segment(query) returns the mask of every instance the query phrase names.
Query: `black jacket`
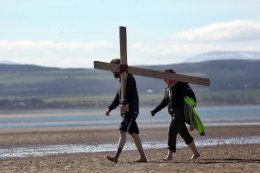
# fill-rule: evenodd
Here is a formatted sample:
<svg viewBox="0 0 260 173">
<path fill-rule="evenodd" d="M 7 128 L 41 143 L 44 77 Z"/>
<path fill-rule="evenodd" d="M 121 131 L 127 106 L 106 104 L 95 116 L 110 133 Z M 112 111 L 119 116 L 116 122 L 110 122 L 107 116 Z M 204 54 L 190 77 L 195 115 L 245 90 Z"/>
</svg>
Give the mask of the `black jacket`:
<svg viewBox="0 0 260 173">
<path fill-rule="evenodd" d="M 154 114 L 158 112 L 162 109 L 168 105 L 168 110 L 169 114 L 173 114 L 176 109 L 185 107 L 184 106 L 184 96 L 188 96 L 194 99 L 195 103 L 196 102 L 196 98 L 194 93 L 190 87 L 188 83 L 184 82 L 178 82 L 172 87 L 168 87 L 165 89 L 165 93 L 164 97 L 159 105 L 153 110 L 151 112 Z"/>
<path fill-rule="evenodd" d="M 127 77 L 126 94 L 126 96 L 122 102 L 122 104 L 129 104 L 129 113 L 131 113 L 136 112 L 138 115 L 139 111 L 139 100 L 138 93 L 136 85 L 136 83 L 135 79 L 132 74 L 128 74 Z M 108 108 L 111 110 L 115 109 L 120 103 L 120 87 L 117 88 L 119 88 L 112 103 L 111 104 Z"/>
</svg>

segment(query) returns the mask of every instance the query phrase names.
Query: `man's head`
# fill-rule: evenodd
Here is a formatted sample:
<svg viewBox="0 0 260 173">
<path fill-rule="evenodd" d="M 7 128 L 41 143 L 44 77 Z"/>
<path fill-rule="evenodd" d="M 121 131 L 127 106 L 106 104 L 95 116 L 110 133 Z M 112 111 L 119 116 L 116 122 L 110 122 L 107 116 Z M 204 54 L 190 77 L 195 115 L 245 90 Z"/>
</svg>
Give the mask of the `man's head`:
<svg viewBox="0 0 260 173">
<path fill-rule="evenodd" d="M 167 69 L 165 70 L 164 71 L 164 72 L 173 73 L 175 74 L 176 72 L 172 69 Z"/>
<path fill-rule="evenodd" d="M 175 84 L 177 81 L 176 80 L 166 79 L 164 80 L 168 87 L 169 86 L 175 85 Z M 169 73 L 175 73 L 173 74 L 177 73 L 172 69 L 167 69 L 163 71 Z"/>
<path fill-rule="evenodd" d="M 113 59 L 109 62 L 115 64 L 120 64 L 120 59 L 116 58 L 114 59 Z M 117 79 L 120 77 L 120 73 L 116 72 L 113 72 L 114 77 Z"/>
</svg>

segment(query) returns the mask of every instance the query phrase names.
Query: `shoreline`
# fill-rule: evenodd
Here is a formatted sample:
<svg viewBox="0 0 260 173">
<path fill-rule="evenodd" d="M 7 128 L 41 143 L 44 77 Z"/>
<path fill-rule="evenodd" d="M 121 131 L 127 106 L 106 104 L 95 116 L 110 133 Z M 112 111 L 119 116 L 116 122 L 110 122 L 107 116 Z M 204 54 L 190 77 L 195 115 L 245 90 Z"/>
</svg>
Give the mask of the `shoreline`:
<svg viewBox="0 0 260 173">
<path fill-rule="evenodd" d="M 47 145 L 49 144 L 43 145 L 33 145 L 21 147 L 4 148 L 0 149 L 0 159 L 6 160 L 11 159 L 15 159 L 33 157 L 40 157 L 57 155 L 66 154 L 76 154 L 80 153 L 85 154 L 92 153 L 115 152 L 116 148 L 114 143 L 94 144 L 90 145 L 81 143 L 83 144 L 67 144 Z M 256 136 L 238 137 L 213 138 L 201 139 L 195 141 L 197 148 L 211 147 L 227 145 L 260 145 L 260 135 Z M 167 147 L 166 141 L 143 141 L 142 145 L 145 151 L 148 150 L 166 149 Z M 135 145 L 131 142 L 127 141 L 124 148 L 124 151 L 132 151 L 136 150 Z M 177 146 L 178 150 L 188 146 L 181 140 L 177 140 Z"/>
<path fill-rule="evenodd" d="M 113 131 L 117 130 L 118 126 L 116 125 L 107 125 L 105 126 L 91 126 L 85 127 L 87 126 L 81 127 L 75 126 L 69 127 L 37 127 L 19 128 L 21 127 L 15 128 L 0 128 L 0 135 L 3 134 L 8 134 L 35 133 L 52 133 L 50 132 L 56 133 L 61 132 L 59 133 L 74 132 L 79 132 L 86 131 L 84 132 L 92 131 L 113 130 Z M 248 128 L 249 127 L 255 127 L 260 126 L 260 122 L 256 122 L 257 123 L 220 123 L 222 124 L 215 123 L 207 124 L 206 123 L 205 128 L 232 128 L 232 127 L 236 128 L 240 127 L 240 128 L 244 127 Z M 167 129 L 169 125 L 170 124 L 153 124 L 151 125 L 139 123 L 139 127 L 140 125 L 143 130 L 161 129 Z M 196 133 L 196 130 L 190 133 Z M 189 127 L 188 125 L 185 126 Z"/>
<path fill-rule="evenodd" d="M 60 116 L 79 115 L 83 115 L 81 114 L 90 115 L 88 114 L 95 115 L 103 115 L 106 108 L 106 106 L 102 107 L 100 107 L 76 108 L 57 109 L 59 108 L 52 109 L 46 108 L 47 109 L 42 109 L 18 110 L 20 109 L 10 111 L 10 109 L 6 110 L 0 110 L 0 117 L 25 117 L 44 116 Z M 259 107 L 259 105 L 257 104 L 227 104 L 229 105 L 223 104 L 216 104 L 218 105 L 211 104 L 213 105 L 197 105 L 198 108 L 205 108 L 210 107 L 214 108 L 219 107 Z M 139 108 L 144 109 L 145 109 L 153 107 L 154 105 L 149 106 L 145 105 L 147 106 L 142 106 Z"/>
<path fill-rule="evenodd" d="M 79 144 L 84 143 L 88 144 L 111 143 L 109 142 L 117 143 L 118 135 L 118 126 L 110 126 L 108 127 L 104 127 L 102 128 L 98 127 L 88 128 L 90 127 L 68 128 L 37 128 L 23 129 L 1 130 L 0 135 L 1 142 L 0 143 L 0 148 L 11 147 L 16 147 L 30 145 L 36 145 L 41 144 L 45 145 L 68 144 Z M 196 142 L 196 139 L 218 138 L 227 137 L 237 137 L 256 136 L 260 136 L 260 125 L 245 125 L 243 126 L 206 126 L 205 128 L 206 136 L 200 136 L 196 130 L 190 132 Z M 143 141 L 167 141 L 167 137 L 168 125 L 164 126 L 160 126 L 150 127 L 140 126 L 140 136 Z M 128 140 L 130 137 L 128 134 Z"/>
</svg>

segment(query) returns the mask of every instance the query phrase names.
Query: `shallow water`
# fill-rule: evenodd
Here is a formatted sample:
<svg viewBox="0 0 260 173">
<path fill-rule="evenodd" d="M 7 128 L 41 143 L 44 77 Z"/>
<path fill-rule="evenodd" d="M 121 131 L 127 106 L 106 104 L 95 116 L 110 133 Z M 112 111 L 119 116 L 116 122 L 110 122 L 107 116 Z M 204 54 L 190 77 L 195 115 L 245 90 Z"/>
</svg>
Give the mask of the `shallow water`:
<svg viewBox="0 0 260 173">
<path fill-rule="evenodd" d="M 116 151 L 117 144 L 100 144 L 96 145 L 76 144 L 67 144 L 65 145 L 39 145 L 24 147 L 19 147 L 7 149 L 0 149 L 0 159 L 16 158 L 33 157 L 53 155 L 61 154 L 84 153 L 107 152 L 111 152 Z M 247 137 L 220 138 L 202 139 L 196 140 L 196 144 L 198 147 L 211 146 L 223 145 L 234 144 L 260 144 L 260 136 L 249 136 Z M 144 149 L 151 149 L 166 148 L 166 141 L 144 141 L 143 144 Z M 132 143 L 126 143 L 124 150 L 132 150 L 136 149 Z M 178 141 L 177 148 L 182 148 L 186 146 L 185 142 Z"/>
<path fill-rule="evenodd" d="M 7 115 L 0 117 L 0 129 L 11 129 L 44 128 L 62 128 L 67 127 L 71 128 L 76 127 L 86 127 L 84 128 L 115 126 L 117 127 L 121 120 L 118 109 L 113 111 L 110 116 L 105 116 L 100 109 L 98 113 L 96 110 L 86 110 L 82 111 L 78 110 L 78 112 L 69 111 L 65 112 L 57 112 L 61 115 L 50 115 L 44 112 L 39 115 L 39 113 L 35 115 L 32 113 L 25 116 L 9 116 Z M 201 119 L 205 126 L 211 126 L 215 125 L 219 126 L 224 125 L 260 125 L 260 106 L 218 106 L 214 107 L 197 107 L 196 109 Z M 137 121 L 140 126 L 163 126 L 168 125 L 170 121 L 170 117 L 168 113 L 166 108 L 159 112 L 153 117 L 150 116 L 150 111 L 153 108 L 141 108 Z"/>
</svg>

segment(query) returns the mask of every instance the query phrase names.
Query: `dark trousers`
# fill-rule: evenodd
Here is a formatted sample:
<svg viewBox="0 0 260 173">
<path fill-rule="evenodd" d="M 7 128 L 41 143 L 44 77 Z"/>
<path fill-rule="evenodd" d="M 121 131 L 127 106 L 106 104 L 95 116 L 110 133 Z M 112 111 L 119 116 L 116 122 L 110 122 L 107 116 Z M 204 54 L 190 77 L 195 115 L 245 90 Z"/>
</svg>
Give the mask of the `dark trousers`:
<svg viewBox="0 0 260 173">
<path fill-rule="evenodd" d="M 193 139 L 188 130 L 185 124 L 184 109 L 175 109 L 174 113 L 172 116 L 172 118 L 170 126 L 168 132 L 168 149 L 169 149 L 174 152 L 176 152 L 176 146 L 177 134 L 179 133 L 180 135 L 184 140 L 187 145 L 193 142 Z"/>
</svg>

